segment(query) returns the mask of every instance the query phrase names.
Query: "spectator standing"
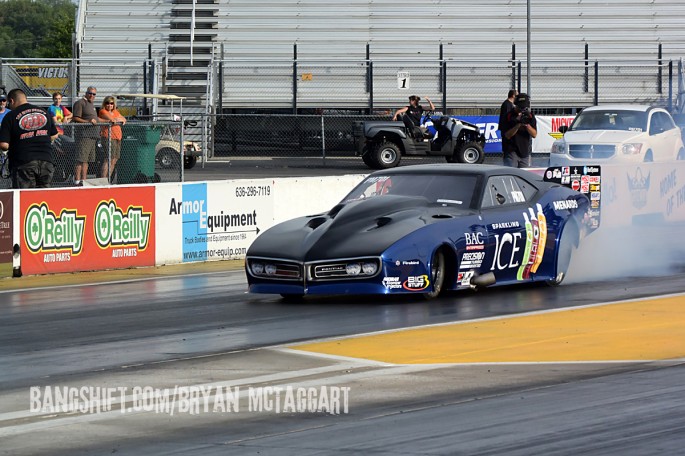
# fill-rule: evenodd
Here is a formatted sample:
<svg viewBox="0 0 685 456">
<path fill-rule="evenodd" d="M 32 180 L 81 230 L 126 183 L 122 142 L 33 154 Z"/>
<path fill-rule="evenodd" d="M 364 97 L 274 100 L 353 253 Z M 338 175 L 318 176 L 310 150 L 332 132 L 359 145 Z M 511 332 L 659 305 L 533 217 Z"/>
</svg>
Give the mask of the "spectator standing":
<svg viewBox="0 0 685 456">
<path fill-rule="evenodd" d="M 73 123 L 86 124 L 91 124 L 91 126 L 83 126 L 75 129 L 75 137 L 77 145 L 78 153 L 76 161 L 74 183 L 78 186 L 83 186 L 83 181 L 87 178 L 89 162 L 95 162 L 96 156 L 97 142 L 100 135 L 100 131 L 97 127 L 98 119 L 97 112 L 94 102 L 98 90 L 92 86 L 87 88 L 83 98 L 79 99 L 74 105 L 73 118 Z"/>
<path fill-rule="evenodd" d="M 58 133 L 51 116 L 43 109 L 28 103 L 24 92 L 20 89 L 12 89 L 7 96 L 9 106 L 12 111 L 5 116 L 0 126 L 0 149 L 4 151 L 9 150 L 8 156 L 13 188 L 46 188 L 50 186 L 54 172 L 53 154 L 51 141 L 57 138 Z"/>
<path fill-rule="evenodd" d="M 508 91 L 507 99 L 502 103 L 500 110 L 498 126 L 498 130 L 500 130 L 503 138 L 503 129 L 505 124 L 507 120 L 507 115 L 515 108 L 514 101 L 518 95 L 518 91 L 514 89 Z"/>
<path fill-rule="evenodd" d="M 505 166 L 524 168 L 531 166 L 532 141 L 537 135 L 537 122 L 535 117 L 530 111 L 530 99 L 527 94 L 523 93 L 516 96 L 514 109 L 507 116 L 503 132 L 503 161 Z M 505 138 L 506 140 L 506 150 L 505 147 Z"/>
<path fill-rule="evenodd" d="M 126 120 L 116 108 L 116 102 L 114 96 L 107 96 L 103 101 L 102 106 L 98 114 L 101 121 L 110 125 L 101 127 L 101 135 L 107 158 L 103 162 L 101 172 L 101 177 L 111 178 L 111 174 L 116 165 L 121 153 L 121 143 L 123 138 L 121 125 L 125 124 Z M 111 130 L 111 138 L 108 136 Z"/>
<path fill-rule="evenodd" d="M 4 94 L 0 94 L 0 123 L 1 123 L 4 117 L 9 111 L 9 109 L 7 109 L 7 96 Z"/>
<path fill-rule="evenodd" d="M 52 97 L 53 103 L 48 109 L 48 113 L 52 116 L 55 124 L 60 135 L 64 135 L 64 130 L 60 125 L 71 121 L 73 116 L 71 112 L 64 106 L 61 105 L 62 98 L 62 94 L 58 92 L 54 92 Z"/>
</svg>

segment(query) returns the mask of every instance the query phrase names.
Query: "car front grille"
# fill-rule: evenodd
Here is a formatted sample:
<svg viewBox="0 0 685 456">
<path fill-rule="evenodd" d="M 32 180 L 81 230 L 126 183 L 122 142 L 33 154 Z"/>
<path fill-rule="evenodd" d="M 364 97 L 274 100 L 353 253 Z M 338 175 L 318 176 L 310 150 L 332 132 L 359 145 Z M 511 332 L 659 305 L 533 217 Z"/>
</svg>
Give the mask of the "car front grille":
<svg viewBox="0 0 685 456">
<path fill-rule="evenodd" d="M 309 279 L 314 281 L 321 280 L 348 279 L 362 279 L 376 276 L 380 272 L 381 266 L 381 261 L 377 258 L 354 258 L 350 259 L 335 260 L 328 262 L 322 262 L 308 265 L 308 272 Z M 369 272 L 365 272 L 363 268 L 356 273 L 350 273 L 347 266 L 355 265 L 361 268 L 363 264 L 373 265 L 373 271 Z"/>
<path fill-rule="evenodd" d="M 615 155 L 616 147 L 615 145 L 602 145 L 580 144 L 569 144 L 569 154 L 573 157 L 579 159 L 607 159 Z"/>
<path fill-rule="evenodd" d="M 302 280 L 303 276 L 303 266 L 299 263 L 291 262 L 277 259 L 255 258 L 248 258 L 248 268 L 253 276 L 262 278 L 286 280 Z M 258 270 L 255 265 L 262 265 Z"/>
</svg>

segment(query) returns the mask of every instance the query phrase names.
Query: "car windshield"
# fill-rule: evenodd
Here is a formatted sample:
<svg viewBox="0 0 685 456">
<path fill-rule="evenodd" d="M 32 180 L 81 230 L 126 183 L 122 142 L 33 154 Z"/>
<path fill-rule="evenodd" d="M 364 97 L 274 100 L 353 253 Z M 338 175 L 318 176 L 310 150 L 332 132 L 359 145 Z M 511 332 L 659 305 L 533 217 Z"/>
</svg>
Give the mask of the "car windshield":
<svg viewBox="0 0 685 456">
<path fill-rule="evenodd" d="M 640 132 L 646 131 L 647 123 L 647 113 L 642 111 L 628 110 L 594 110 L 590 111 L 585 111 L 579 114 L 569 129 L 575 131 L 584 130 L 620 130 Z"/>
<path fill-rule="evenodd" d="M 424 197 L 431 203 L 446 205 L 454 205 L 465 208 L 470 208 L 478 179 L 476 175 L 461 174 L 457 175 L 436 174 L 398 174 L 396 175 L 377 175 L 368 177 L 343 199 L 342 203 L 388 195 L 394 195 Z"/>
</svg>

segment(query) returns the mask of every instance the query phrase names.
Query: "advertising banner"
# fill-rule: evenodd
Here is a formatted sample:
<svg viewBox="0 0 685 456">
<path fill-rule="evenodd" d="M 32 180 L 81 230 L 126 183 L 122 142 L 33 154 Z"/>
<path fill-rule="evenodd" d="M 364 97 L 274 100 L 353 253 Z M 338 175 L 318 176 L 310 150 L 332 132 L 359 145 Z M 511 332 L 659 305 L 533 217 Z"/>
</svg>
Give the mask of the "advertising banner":
<svg viewBox="0 0 685 456">
<path fill-rule="evenodd" d="M 536 138 L 533 140 L 532 153 L 549 153 L 552 145 L 554 141 L 563 135 L 559 132 L 559 127 L 563 125 L 570 125 L 575 116 L 536 116 L 538 133 Z M 502 153 L 502 143 L 501 133 L 498 129 L 498 124 L 499 116 L 495 115 L 489 115 L 487 116 L 454 116 L 454 117 L 476 125 L 485 136 L 486 143 L 485 148 L 485 153 Z"/>
<path fill-rule="evenodd" d="M 645 163 L 638 165 L 607 165 L 602 167 L 602 225 L 631 225 L 641 221 L 660 222 L 685 222 L 685 162 L 674 162 L 672 163 Z"/>
<path fill-rule="evenodd" d="M 244 258 L 247 249 L 261 231 L 273 225 L 275 185 L 271 179 L 192 183 L 180 185 L 159 186 L 157 196 L 157 207 L 162 236 L 160 241 L 158 264 L 165 262 L 193 262 Z"/>
<path fill-rule="evenodd" d="M 31 91 L 41 91 L 44 95 L 48 96 L 54 92 L 65 93 L 69 82 L 69 68 L 65 65 L 22 65 L 15 67 L 16 72 Z"/>
<path fill-rule="evenodd" d="M 155 187 L 142 187 L 95 188 L 41 191 L 20 191 L 22 272 L 26 274 L 40 274 L 108 269 L 155 265 Z"/>
<path fill-rule="evenodd" d="M 8 277 L 12 275 L 13 241 L 13 192 L 10 191 L 0 192 L 0 277 Z"/>
</svg>

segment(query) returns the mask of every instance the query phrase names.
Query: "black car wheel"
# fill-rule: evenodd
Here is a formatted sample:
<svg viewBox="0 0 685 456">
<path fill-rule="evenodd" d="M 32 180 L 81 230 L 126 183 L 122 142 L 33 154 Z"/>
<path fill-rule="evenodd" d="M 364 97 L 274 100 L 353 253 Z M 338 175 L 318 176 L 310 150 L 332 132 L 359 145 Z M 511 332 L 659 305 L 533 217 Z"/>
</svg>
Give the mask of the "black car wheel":
<svg viewBox="0 0 685 456">
<path fill-rule="evenodd" d="M 445 275 L 445 258 L 443 252 L 439 250 L 434 253 L 431 261 L 430 278 L 430 282 L 429 287 L 432 287 L 432 291 L 424 294 L 425 299 L 432 299 L 438 297 L 442 291 Z"/>
<path fill-rule="evenodd" d="M 180 161 L 179 155 L 177 151 L 173 149 L 168 148 L 164 148 L 159 151 L 156 156 L 156 161 L 162 169 L 173 169 L 178 168 Z"/>
<path fill-rule="evenodd" d="M 195 156 L 190 156 L 186 155 L 184 158 L 184 169 L 191 169 L 196 165 L 197 161 L 197 157 Z"/>
<path fill-rule="evenodd" d="M 479 143 L 471 141 L 473 142 L 468 142 L 460 146 L 456 149 L 454 154 L 448 162 L 454 162 L 470 164 L 478 164 L 483 163 L 485 156 L 483 148 Z"/>
<path fill-rule="evenodd" d="M 378 169 L 378 165 L 373 161 L 373 153 L 371 152 L 366 152 L 361 155 L 363 161 L 369 168 L 374 169 Z"/>
<path fill-rule="evenodd" d="M 399 147 L 395 143 L 387 141 L 383 141 L 374 149 L 373 154 L 372 161 L 377 164 L 378 169 L 385 169 L 395 167 L 398 165 L 401 159 L 401 152 Z"/>
<path fill-rule="evenodd" d="M 547 284 L 551 286 L 557 286 L 561 284 L 567 275 L 572 256 L 578 237 L 578 231 L 574 224 L 567 224 L 562 232 L 557 259 L 556 276 L 552 279 L 547 281 Z"/>
</svg>

